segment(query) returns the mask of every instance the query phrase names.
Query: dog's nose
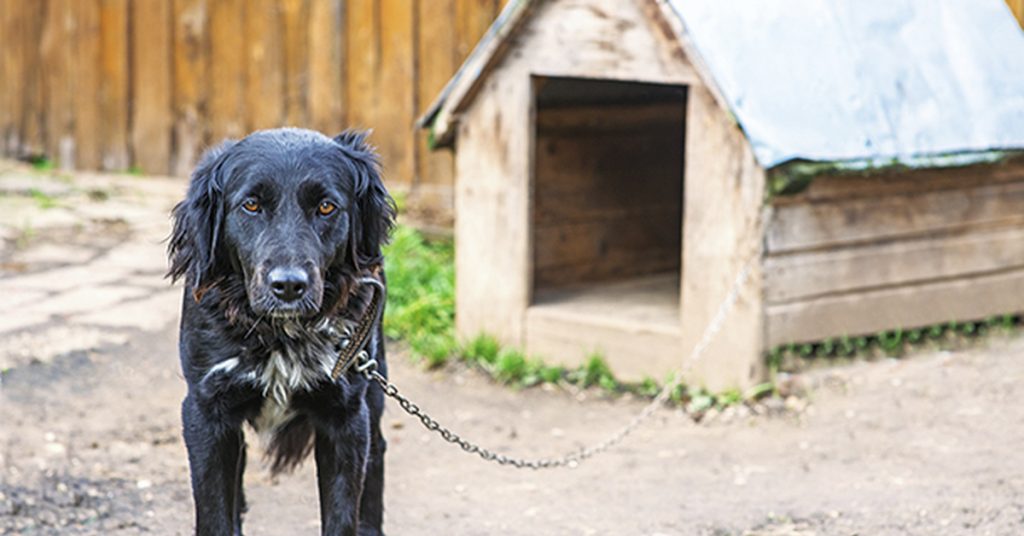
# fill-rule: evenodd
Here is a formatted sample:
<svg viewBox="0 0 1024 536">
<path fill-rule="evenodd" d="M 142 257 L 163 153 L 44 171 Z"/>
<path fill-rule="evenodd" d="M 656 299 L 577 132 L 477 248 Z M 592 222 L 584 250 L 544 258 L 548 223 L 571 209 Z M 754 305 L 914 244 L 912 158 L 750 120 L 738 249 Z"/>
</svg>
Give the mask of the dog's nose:
<svg viewBox="0 0 1024 536">
<path fill-rule="evenodd" d="M 275 296 L 285 302 L 292 302 L 301 298 L 308 286 L 308 276 L 305 271 L 295 268 L 283 268 L 279 267 L 271 270 L 268 275 L 268 281 Z"/>
</svg>

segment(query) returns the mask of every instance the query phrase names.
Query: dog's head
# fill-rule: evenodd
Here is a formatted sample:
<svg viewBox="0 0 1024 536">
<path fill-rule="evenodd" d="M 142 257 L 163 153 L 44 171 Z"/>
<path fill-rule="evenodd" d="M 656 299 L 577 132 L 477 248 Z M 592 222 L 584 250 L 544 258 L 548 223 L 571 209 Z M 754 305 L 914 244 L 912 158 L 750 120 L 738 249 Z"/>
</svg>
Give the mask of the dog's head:
<svg viewBox="0 0 1024 536">
<path fill-rule="evenodd" d="M 349 131 L 332 139 L 312 131 L 296 129 L 258 131 L 239 141 L 228 141 L 205 153 L 194 172 L 186 197 L 173 211 L 174 226 L 169 245 L 171 278 L 185 278 L 197 301 L 212 287 L 234 280 L 243 282 L 249 306 L 256 315 L 270 317 L 307 317 L 321 310 L 325 299 L 325 287 L 344 285 L 341 280 L 381 264 L 381 249 L 394 222 L 395 207 L 383 184 L 375 152 L 366 142 L 366 133 Z"/>
</svg>

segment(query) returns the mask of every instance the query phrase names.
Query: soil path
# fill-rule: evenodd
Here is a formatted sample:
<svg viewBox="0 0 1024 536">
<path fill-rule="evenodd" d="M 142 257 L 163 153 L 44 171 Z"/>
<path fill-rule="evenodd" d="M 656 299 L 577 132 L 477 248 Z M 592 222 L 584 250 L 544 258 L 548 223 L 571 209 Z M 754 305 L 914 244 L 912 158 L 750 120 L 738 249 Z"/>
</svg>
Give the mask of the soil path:
<svg viewBox="0 0 1024 536">
<path fill-rule="evenodd" d="M 387 461 L 386 530 L 391 534 L 573 534 L 704 535 L 919 534 L 1010 535 L 1024 533 L 1024 387 L 1024 340 L 992 339 L 986 348 L 853 365 L 809 375 L 810 404 L 804 411 L 773 417 L 737 417 L 696 425 L 678 411 L 664 409 L 619 447 L 574 469 L 538 472 L 491 466 L 448 446 L 391 405 L 383 423 L 390 445 Z M 192 510 L 178 408 L 184 389 L 176 358 L 176 322 L 181 293 L 161 280 L 167 211 L 183 190 L 182 182 L 128 177 L 76 177 L 73 181 L 48 179 L 0 165 L 0 225 L 5 242 L 0 261 L 0 534 L 190 534 Z M 393 351 L 392 376 L 404 392 L 457 431 L 488 446 L 529 457 L 558 454 L 604 438 L 641 409 L 642 401 L 538 389 L 515 391 L 494 385 L 471 370 L 423 371 Z M 319 526 L 312 463 L 273 482 L 259 463 L 251 463 L 247 476 L 250 507 L 247 535 L 316 534 Z"/>
</svg>

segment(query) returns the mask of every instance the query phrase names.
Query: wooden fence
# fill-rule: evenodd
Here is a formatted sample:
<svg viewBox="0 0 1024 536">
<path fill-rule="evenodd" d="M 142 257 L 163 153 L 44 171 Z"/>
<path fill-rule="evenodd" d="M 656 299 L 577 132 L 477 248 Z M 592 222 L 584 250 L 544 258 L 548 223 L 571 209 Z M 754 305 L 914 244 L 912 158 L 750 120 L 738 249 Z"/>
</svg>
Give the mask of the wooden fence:
<svg viewBox="0 0 1024 536">
<path fill-rule="evenodd" d="M 389 185 L 408 192 L 411 205 L 433 212 L 435 220 L 450 217 L 452 162 L 448 152 L 429 153 L 423 133 L 414 132 L 413 124 L 483 34 L 501 7 L 503 0 L 0 0 L 0 151 L 8 156 L 49 158 L 64 168 L 123 170 L 136 168 L 148 173 L 185 175 L 203 149 L 223 138 L 240 136 L 253 129 L 295 124 L 333 133 L 349 126 L 373 127 L 373 139 L 384 157 Z"/>
<path fill-rule="evenodd" d="M 348 126 L 374 127 L 374 140 L 384 157 L 390 186 L 408 192 L 410 205 L 441 224 L 450 217 L 452 162 L 448 152 L 429 153 L 423 133 L 414 132 L 413 123 L 483 34 L 505 0 L 0 0 L 0 153 L 10 156 L 44 156 L 67 168 L 122 170 L 137 168 L 148 173 L 186 174 L 203 148 L 223 138 L 242 135 L 250 130 L 288 124 L 306 126 L 330 133 Z M 1024 0 L 1006 0 L 1023 25 Z"/>
</svg>

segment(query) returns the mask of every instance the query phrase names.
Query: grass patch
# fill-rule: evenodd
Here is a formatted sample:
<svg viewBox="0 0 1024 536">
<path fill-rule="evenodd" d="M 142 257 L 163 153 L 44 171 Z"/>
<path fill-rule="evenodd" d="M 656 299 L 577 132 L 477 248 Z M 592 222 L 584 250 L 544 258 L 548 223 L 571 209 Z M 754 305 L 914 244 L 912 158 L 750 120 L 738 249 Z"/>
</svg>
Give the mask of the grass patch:
<svg viewBox="0 0 1024 536">
<path fill-rule="evenodd" d="M 1024 325 L 1024 314 L 1004 314 L 971 321 L 955 321 L 910 329 L 895 329 L 868 335 L 835 337 L 815 342 L 781 345 L 767 352 L 765 357 L 769 367 L 773 372 L 784 371 L 799 371 L 819 361 L 830 363 L 847 359 L 871 359 L 881 357 L 900 357 L 909 352 L 931 348 L 948 349 L 969 346 L 986 335 L 1002 333 L 1009 335 L 1020 331 Z"/>
</svg>

